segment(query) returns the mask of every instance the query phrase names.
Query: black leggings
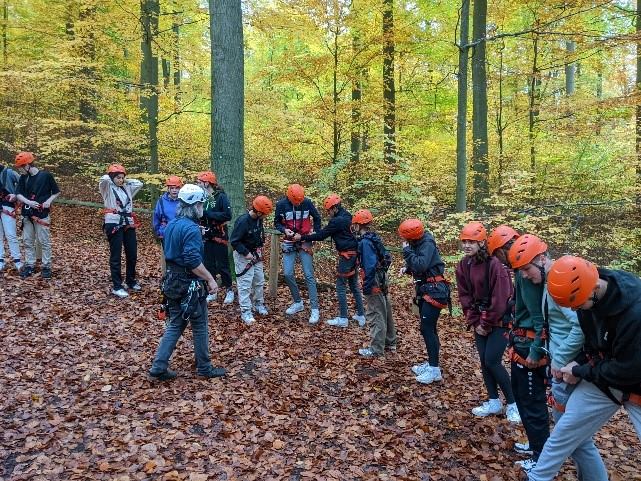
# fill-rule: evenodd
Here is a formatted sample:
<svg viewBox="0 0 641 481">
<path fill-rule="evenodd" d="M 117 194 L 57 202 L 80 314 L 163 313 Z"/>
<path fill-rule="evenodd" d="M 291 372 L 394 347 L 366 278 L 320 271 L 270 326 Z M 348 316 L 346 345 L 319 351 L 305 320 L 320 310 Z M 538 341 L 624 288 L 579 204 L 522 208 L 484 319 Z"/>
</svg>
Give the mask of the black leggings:
<svg viewBox="0 0 641 481">
<path fill-rule="evenodd" d="M 439 367 L 439 356 L 440 344 L 437 329 L 437 321 L 440 315 L 441 310 L 421 299 L 419 305 L 421 319 L 420 320 L 420 331 L 423 337 L 427 349 L 429 364 L 434 367 Z"/>
<path fill-rule="evenodd" d="M 227 245 L 215 241 L 205 240 L 204 245 L 204 265 L 214 278 L 220 273 L 222 287 L 228 289 L 232 287 L 232 280 L 230 271 L 230 267 L 228 249 Z"/>
<path fill-rule="evenodd" d="M 494 327 L 489 335 L 483 336 L 475 333 L 475 340 L 480 360 L 482 373 L 485 385 L 490 399 L 498 399 L 498 385 L 501 388 L 508 404 L 515 403 L 509 375 L 502 362 L 503 355 L 507 346 L 508 340 L 506 336 L 507 328 Z"/>
<path fill-rule="evenodd" d="M 126 262 L 126 282 L 130 288 L 136 281 L 137 245 L 136 228 L 118 228 L 115 232 L 111 233 L 112 226 L 110 229 L 111 224 L 107 224 L 105 228 L 110 249 L 110 254 L 109 261 L 112 281 L 114 289 L 120 289 L 123 287 L 122 283 L 121 264 L 123 245 L 124 247 Z"/>
</svg>

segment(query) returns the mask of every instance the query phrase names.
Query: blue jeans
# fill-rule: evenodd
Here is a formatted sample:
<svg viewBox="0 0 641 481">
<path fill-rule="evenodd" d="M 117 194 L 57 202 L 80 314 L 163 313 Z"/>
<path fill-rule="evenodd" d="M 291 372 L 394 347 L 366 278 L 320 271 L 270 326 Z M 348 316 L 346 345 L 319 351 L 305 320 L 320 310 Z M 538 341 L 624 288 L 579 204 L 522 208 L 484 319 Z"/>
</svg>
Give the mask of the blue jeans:
<svg viewBox="0 0 641 481">
<path fill-rule="evenodd" d="M 295 268 L 296 258 L 299 257 L 300 259 L 308 291 L 310 303 L 312 309 L 319 309 L 316 279 L 314 273 L 313 256 L 302 249 L 297 250 L 289 246 L 283 248 L 282 259 L 284 278 L 286 283 L 289 288 L 292 295 L 293 301 L 297 303 L 301 302 L 301 298 L 300 291 L 296 283 L 295 272 Z"/>
<path fill-rule="evenodd" d="M 168 313 L 169 319 L 163 336 L 158 347 L 155 359 L 154 359 L 150 373 L 154 374 L 158 374 L 167 370 L 169 365 L 169 360 L 175 348 L 177 343 L 186 327 L 190 322 L 193 336 L 194 349 L 197 373 L 202 374 L 208 373 L 212 368 L 209 352 L 208 327 L 208 316 L 206 299 L 201 299 L 199 309 L 186 321 L 182 319 L 180 304 L 171 303 L 168 307 Z"/>
<path fill-rule="evenodd" d="M 358 315 L 364 315 L 364 309 L 362 295 L 358 283 L 358 274 L 354 274 L 348 277 L 337 276 L 336 285 L 336 291 L 339 304 L 339 317 L 344 318 L 348 318 L 347 295 L 347 286 L 349 283 L 349 286 L 355 301 Z"/>
</svg>

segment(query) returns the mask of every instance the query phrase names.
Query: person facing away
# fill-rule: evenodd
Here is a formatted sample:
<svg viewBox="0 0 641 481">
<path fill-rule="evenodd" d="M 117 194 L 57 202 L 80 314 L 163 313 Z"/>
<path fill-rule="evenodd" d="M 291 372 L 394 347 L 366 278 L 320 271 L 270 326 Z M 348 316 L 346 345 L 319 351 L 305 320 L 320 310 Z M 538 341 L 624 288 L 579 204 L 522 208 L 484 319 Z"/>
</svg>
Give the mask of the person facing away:
<svg viewBox="0 0 641 481">
<path fill-rule="evenodd" d="M 296 259 L 300 260 L 307 286 L 311 311 L 310 310 L 309 324 L 315 324 L 319 322 L 320 314 L 316 281 L 314 271 L 312 241 L 294 241 L 295 234 L 306 235 L 321 230 L 321 217 L 313 202 L 305 196 L 304 188 L 298 184 L 291 184 L 287 189 L 285 197 L 279 200 L 276 204 L 274 219 L 274 227 L 284 235 L 281 243 L 282 261 L 284 278 L 292 296 L 293 302 L 284 313 L 289 316 L 304 311 L 304 304 L 295 277 L 295 269 Z"/>
<path fill-rule="evenodd" d="M 315 233 L 303 235 L 297 233 L 294 237 L 294 242 L 321 241 L 329 237 L 333 239 L 338 255 L 336 278 L 336 290 L 339 307 L 339 315 L 326 321 L 328 325 L 344 328 L 348 327 L 347 288 L 348 284 L 355 301 L 357 313 L 351 318 L 357 321 L 360 327 L 365 327 L 365 318 L 362 294 L 358 284 L 357 267 L 357 251 L 358 243 L 351 231 L 352 216 L 342 205 L 340 197 L 336 194 L 330 194 L 325 199 L 323 205 L 330 218 L 327 225 Z"/>
<path fill-rule="evenodd" d="M 7 166 L 0 165 L 0 272 L 5 269 L 5 254 L 4 239 L 6 238 L 9 249 L 9 253 L 14 266 L 17 271 L 21 270 L 23 266 L 21 259 L 20 245 L 17 233 L 16 210 L 16 196 L 19 179 L 19 174 Z"/>
<path fill-rule="evenodd" d="M 509 273 L 498 258 L 489 255 L 487 248 L 487 231 L 481 222 L 470 222 L 461 230 L 460 239 L 464 256 L 456 267 L 456 275 L 459 300 L 461 304 L 468 328 L 474 330 L 476 348 L 480 359 L 482 375 L 489 399 L 471 410 L 474 415 L 480 417 L 502 414 L 504 410 L 498 391 L 499 386 L 507 403 L 506 415 L 509 422 L 520 423 L 520 418 L 510 382 L 510 377 L 502 362 L 504 352 L 507 346 L 507 325 L 511 318 L 513 290 L 512 282 Z"/>
<path fill-rule="evenodd" d="M 37 257 L 37 246 L 39 245 L 42 251 L 42 265 L 41 276 L 46 279 L 52 278 L 52 250 L 50 228 L 51 223 L 50 214 L 51 205 L 61 193 L 52 174 L 37 167 L 35 155 L 30 152 L 21 152 L 16 155 L 15 166 L 17 171 L 20 175 L 17 188 L 16 199 L 22 203 L 21 213 L 23 222 L 23 243 L 25 251 L 25 262 L 20 272 L 20 277 L 25 278 L 34 274 Z"/>
<path fill-rule="evenodd" d="M 169 361 L 174 350 L 187 325 L 191 325 L 194 349 L 196 372 L 198 376 L 206 378 L 220 377 L 225 375 L 225 369 L 212 366 L 209 353 L 208 314 L 206 298 L 207 292 L 214 295 L 218 287 L 213 277 L 203 264 L 203 244 L 199 221 L 203 214 L 203 206 L 206 196 L 202 188 L 193 184 L 185 184 L 178 193 L 179 202 L 176 218 L 169 222 L 165 230 L 163 247 L 167 265 L 167 270 L 162 282 L 162 291 L 167 301 L 168 321 L 151 367 L 148 373 L 150 379 L 156 381 L 167 381 L 176 377 L 177 373 L 169 368 Z"/>
</svg>

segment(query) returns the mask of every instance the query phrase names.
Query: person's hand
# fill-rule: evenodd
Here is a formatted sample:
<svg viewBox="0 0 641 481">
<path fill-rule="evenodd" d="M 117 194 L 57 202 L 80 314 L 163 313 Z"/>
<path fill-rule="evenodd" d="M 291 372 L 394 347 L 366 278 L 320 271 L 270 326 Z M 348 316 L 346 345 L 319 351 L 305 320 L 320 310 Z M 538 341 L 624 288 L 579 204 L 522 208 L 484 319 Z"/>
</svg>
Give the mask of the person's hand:
<svg viewBox="0 0 641 481">
<path fill-rule="evenodd" d="M 42 204 L 42 208 L 47 209 L 49 209 L 51 205 L 51 202 L 50 201 L 46 201 Z"/>
<path fill-rule="evenodd" d="M 218 286 L 214 278 L 213 277 L 207 281 L 208 293 L 212 295 L 216 295 L 218 290 Z"/>
<path fill-rule="evenodd" d="M 250 260 L 250 261 L 254 259 L 254 257 L 252 253 L 247 253 L 244 257 L 245 259 Z"/>
<path fill-rule="evenodd" d="M 402 276 L 406 274 L 407 270 L 407 268 L 405 267 L 401 267 L 399 270 L 399 275 Z"/>
<path fill-rule="evenodd" d="M 560 370 L 552 367 L 551 369 L 551 373 L 554 378 L 559 381 L 563 379 L 563 372 Z"/>
<path fill-rule="evenodd" d="M 483 328 L 480 324 L 475 327 L 475 331 L 478 335 L 483 336 L 487 336 L 490 332 L 490 331 Z"/>
<path fill-rule="evenodd" d="M 402 246 L 403 248 L 408 247 L 409 247 L 409 243 L 406 241 L 405 240 L 402 244 Z"/>
<path fill-rule="evenodd" d="M 40 208 L 40 204 L 37 202 L 32 200 L 28 200 L 27 203 L 28 206 L 29 204 L 29 207 L 37 209 Z"/>
<path fill-rule="evenodd" d="M 8 194 L 7 196 L 7 200 L 10 202 L 14 202 L 16 199 L 16 195 L 12 194 Z"/>
<path fill-rule="evenodd" d="M 204 236 L 207 231 L 207 228 L 204 226 L 200 225 L 201 235 Z"/>
<path fill-rule="evenodd" d="M 287 229 L 284 230 L 285 236 L 290 237 L 292 237 L 296 234 L 290 229 L 285 228 Z"/>
<path fill-rule="evenodd" d="M 525 361 L 526 367 L 528 367 L 530 369 L 534 369 L 538 367 L 538 361 L 534 361 L 528 354 L 528 356 Z"/>
<path fill-rule="evenodd" d="M 572 374 L 572 368 L 580 364 L 574 361 L 559 370 L 563 373 L 563 379 L 565 383 L 572 384 L 577 384 L 580 379 Z"/>
<path fill-rule="evenodd" d="M 296 242 L 299 242 L 301 239 L 301 234 L 297 233 L 293 236 L 293 240 Z"/>
</svg>

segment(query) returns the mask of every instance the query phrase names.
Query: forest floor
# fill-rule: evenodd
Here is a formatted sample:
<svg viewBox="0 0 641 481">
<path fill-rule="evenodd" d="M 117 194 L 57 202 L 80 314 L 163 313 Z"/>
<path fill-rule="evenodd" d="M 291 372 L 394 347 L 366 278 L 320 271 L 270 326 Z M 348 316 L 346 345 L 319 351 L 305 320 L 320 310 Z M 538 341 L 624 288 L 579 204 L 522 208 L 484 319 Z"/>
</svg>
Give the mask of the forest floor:
<svg viewBox="0 0 641 481">
<path fill-rule="evenodd" d="M 59 480 L 82 479 L 119 480 L 474 480 L 493 481 L 518 479 L 513 442 L 524 439 L 522 428 L 511 425 L 502 417 L 475 419 L 469 411 L 484 400 L 485 394 L 472 335 L 463 329 L 461 319 L 443 315 L 439 321 L 444 382 L 427 386 L 416 383 L 409 367 L 425 359 L 424 347 L 408 303 L 411 286 L 403 280 L 394 285 L 392 294 L 399 335 L 399 352 L 376 360 L 362 360 L 356 350 L 368 342 L 368 332 L 352 324 L 348 329 L 329 328 L 323 320 L 336 314 L 334 291 L 321 291 L 323 323 L 310 327 L 305 312 L 288 319 L 282 313 L 291 300 L 286 287 L 280 285 L 277 298 L 267 300 L 271 313 L 249 328 L 240 322 L 238 308 L 212 304 L 209 312 L 210 346 L 213 362 L 229 371 L 225 378 L 207 381 L 195 377 L 190 332 L 180 341 L 171 363 L 180 377 L 167 384 L 150 383 L 145 377 L 164 327 L 156 317 L 159 300 L 159 248 L 152 239 L 147 219 L 139 235 L 139 277 L 144 290 L 122 301 L 110 295 L 107 245 L 100 230 L 101 219 L 96 210 L 81 207 L 57 206 L 53 212 L 54 278 L 47 282 L 38 275 L 25 281 L 9 270 L 0 280 L 0 330 L 5 340 L 0 356 L 0 480 Z M 624 411 L 620 413 L 596 436 L 612 481 L 639 479 L 641 447 Z M 317 267 L 320 279 L 331 284 L 332 264 L 321 259 Z M 569 462 L 558 479 L 576 479 Z"/>
</svg>

